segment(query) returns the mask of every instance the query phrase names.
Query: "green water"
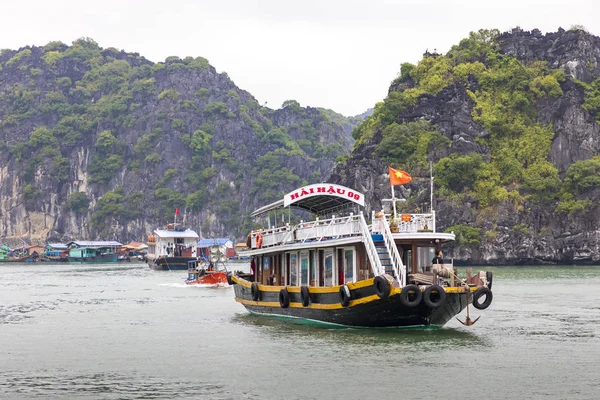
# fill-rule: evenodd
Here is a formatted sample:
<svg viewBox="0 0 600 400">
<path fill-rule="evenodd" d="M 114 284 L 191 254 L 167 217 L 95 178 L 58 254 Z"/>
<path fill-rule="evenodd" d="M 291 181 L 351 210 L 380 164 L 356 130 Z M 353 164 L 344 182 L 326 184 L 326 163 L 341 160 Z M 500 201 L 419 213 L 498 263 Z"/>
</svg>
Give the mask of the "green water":
<svg viewBox="0 0 600 400">
<path fill-rule="evenodd" d="M 488 268 L 494 272 L 494 303 L 485 311 L 472 310 L 472 317 L 482 316 L 475 326 L 466 327 L 454 320 L 441 329 L 391 330 L 339 329 L 291 320 L 252 315 L 233 299 L 232 288 L 209 289 L 184 285 L 185 272 L 151 271 L 144 265 L 125 266 L 112 264 L 96 266 L 25 264 L 21 265 L 0 265 L 0 398 L 83 398 L 124 399 L 134 398 L 283 399 L 420 399 L 463 397 L 485 399 L 598 399 L 600 388 L 597 371 L 600 363 L 600 267 L 550 267 Z"/>
</svg>

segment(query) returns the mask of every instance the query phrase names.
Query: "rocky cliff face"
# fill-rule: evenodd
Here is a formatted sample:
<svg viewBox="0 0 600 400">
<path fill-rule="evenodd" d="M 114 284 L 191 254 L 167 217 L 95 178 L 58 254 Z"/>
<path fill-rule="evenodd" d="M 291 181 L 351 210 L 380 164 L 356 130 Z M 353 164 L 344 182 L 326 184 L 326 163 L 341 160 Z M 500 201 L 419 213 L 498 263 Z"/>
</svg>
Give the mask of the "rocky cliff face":
<svg viewBox="0 0 600 400">
<path fill-rule="evenodd" d="M 600 170 L 591 171 L 585 193 L 563 193 L 573 174 L 566 175 L 575 162 L 594 160 L 600 153 L 600 127 L 596 121 L 594 113 L 583 107 L 586 97 L 585 83 L 592 84 L 600 75 L 600 39 L 583 31 L 560 31 L 543 35 L 538 31 L 527 32 L 517 29 L 494 37 L 492 46 L 508 58 L 501 59 L 507 64 L 513 57 L 525 66 L 545 61 L 549 74 L 554 70 L 562 70 L 565 78 L 554 96 L 528 97 L 534 99 L 533 108 L 527 113 L 535 119 L 527 123 L 550 127 L 553 134 L 546 160 L 558 171 L 554 191 L 561 191 L 563 197 L 547 201 L 535 201 L 526 194 L 521 202 L 507 199 L 484 203 L 477 194 L 477 184 L 457 195 L 441 189 L 434 202 L 438 218 L 438 229 L 460 226 L 477 229 L 477 236 L 457 241 L 452 253 L 456 261 L 469 264 L 574 263 L 600 264 Z M 492 165 L 499 156 L 493 144 L 500 136 L 497 121 L 482 123 L 488 105 L 497 100 L 498 92 L 486 92 L 481 83 L 490 76 L 473 72 L 465 79 L 457 78 L 456 61 L 466 53 L 452 50 L 446 57 L 454 67 L 449 83 L 436 93 L 421 93 L 415 102 L 394 112 L 392 121 L 378 125 L 374 119 L 372 136 L 359 140 L 350 158 L 344 163 L 336 166 L 330 180 L 367 192 L 374 210 L 382 207 L 380 199 L 390 197 L 387 165 L 391 161 L 378 158 L 378 150 L 391 125 L 417 121 L 428 121 L 451 142 L 449 146 L 431 150 L 426 157 L 436 165 L 457 156 L 479 154 L 487 165 Z M 422 169 L 412 184 L 396 188 L 404 198 L 425 202 L 429 197 L 427 170 Z M 397 94 L 407 94 L 426 79 L 413 73 L 414 79 L 404 75 L 392 84 L 389 97 L 379 109 L 390 110 L 390 104 Z M 583 212 L 559 212 L 565 199 L 588 202 Z M 477 59 L 469 59 L 468 68 L 487 72 L 495 61 L 481 57 L 481 65 L 476 65 Z M 501 184 L 510 193 L 527 193 L 524 183 L 515 180 Z M 505 135 L 516 135 L 518 120 L 506 126 Z M 543 174 L 527 186 L 532 186 L 548 177 Z M 518 88 L 527 94 L 531 92 L 533 85 Z M 402 167 L 405 160 L 391 160 Z M 379 112 L 379 121 L 387 114 Z M 527 169 L 527 159 L 521 164 Z M 482 97 L 487 101 L 482 108 Z M 501 185 L 497 184 L 488 193 Z M 433 74 L 434 67 L 427 72 Z M 426 59 L 420 63 L 432 62 Z"/>
<path fill-rule="evenodd" d="M 54 41 L 43 47 L 27 47 L 17 50 L 2 50 L 0 58 L 0 240 L 36 242 L 89 239 L 143 240 L 150 231 L 173 220 L 175 208 L 179 208 L 186 224 L 208 236 L 242 237 L 252 224 L 245 216 L 254 209 L 281 196 L 301 184 L 325 181 L 337 156 L 347 154 L 352 145 L 351 133 L 354 122 L 329 110 L 303 107 L 290 100 L 279 111 L 261 107 L 251 94 L 237 87 L 225 73 L 219 73 L 203 58 L 169 58 L 163 63 L 152 63 L 137 54 L 101 48 L 90 39 L 80 39 L 69 46 Z"/>
</svg>

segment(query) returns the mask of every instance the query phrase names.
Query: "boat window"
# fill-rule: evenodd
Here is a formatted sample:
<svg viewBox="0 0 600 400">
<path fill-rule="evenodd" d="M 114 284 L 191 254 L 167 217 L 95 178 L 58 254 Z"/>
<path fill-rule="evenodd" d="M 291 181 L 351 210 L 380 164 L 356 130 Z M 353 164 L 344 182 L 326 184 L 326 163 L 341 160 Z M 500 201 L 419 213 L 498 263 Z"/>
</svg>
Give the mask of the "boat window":
<svg viewBox="0 0 600 400">
<path fill-rule="evenodd" d="M 344 249 L 344 283 L 349 283 L 354 282 L 354 271 L 355 267 L 354 260 L 354 249 Z"/>
<path fill-rule="evenodd" d="M 301 252 L 300 255 L 300 269 L 301 285 L 308 285 L 309 281 L 309 256 L 308 252 Z"/>
<path fill-rule="evenodd" d="M 309 277 L 310 283 L 309 281 L 310 286 L 316 286 L 317 284 L 317 266 L 318 262 L 317 257 L 317 251 L 313 250 L 310 251 L 309 262 L 310 275 Z"/>
<path fill-rule="evenodd" d="M 430 263 L 434 256 L 434 247 L 417 247 L 417 263 L 418 271 L 423 272 L 429 269 Z"/>
<path fill-rule="evenodd" d="M 290 256 L 290 285 L 295 286 L 299 285 L 298 284 L 297 279 L 297 267 L 298 269 L 297 260 L 297 253 L 291 253 Z"/>
<path fill-rule="evenodd" d="M 266 276 L 268 277 L 270 273 L 269 270 L 269 261 L 270 261 L 269 257 L 264 257 L 263 260 L 263 262 L 264 276 Z"/>
<path fill-rule="evenodd" d="M 334 286 L 334 272 L 333 274 L 334 263 L 333 250 L 326 250 L 324 258 L 324 286 Z"/>
</svg>

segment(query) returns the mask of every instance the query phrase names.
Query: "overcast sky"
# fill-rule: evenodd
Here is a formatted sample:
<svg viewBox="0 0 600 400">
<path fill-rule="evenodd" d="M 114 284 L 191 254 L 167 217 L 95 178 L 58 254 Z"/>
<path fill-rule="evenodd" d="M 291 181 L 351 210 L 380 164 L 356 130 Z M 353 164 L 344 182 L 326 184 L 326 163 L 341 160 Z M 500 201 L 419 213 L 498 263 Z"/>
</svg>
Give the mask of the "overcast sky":
<svg viewBox="0 0 600 400">
<path fill-rule="evenodd" d="M 220 72 L 226 72 L 237 85 L 253 94 L 260 103 L 278 109 L 285 100 L 294 99 L 304 106 L 326 107 L 346 115 L 357 115 L 385 98 L 390 82 L 397 76 L 401 62 L 418 62 L 425 50 L 445 52 L 472 31 L 484 28 L 496 28 L 502 31 L 518 26 L 528 30 L 538 28 L 544 32 L 555 31 L 561 25 L 565 30 L 576 24 L 585 26 L 592 34 L 600 35 L 600 0 L 551 0 L 541 1 L 511 0 L 414 1 L 368 0 L 212 0 L 134 0 L 0 0 L 0 48 L 16 49 L 26 45 L 43 45 L 53 40 L 60 40 L 68 44 L 80 37 L 91 37 L 103 47 L 112 47 L 138 53 L 155 62 L 162 61 L 169 56 L 204 56 Z"/>
</svg>

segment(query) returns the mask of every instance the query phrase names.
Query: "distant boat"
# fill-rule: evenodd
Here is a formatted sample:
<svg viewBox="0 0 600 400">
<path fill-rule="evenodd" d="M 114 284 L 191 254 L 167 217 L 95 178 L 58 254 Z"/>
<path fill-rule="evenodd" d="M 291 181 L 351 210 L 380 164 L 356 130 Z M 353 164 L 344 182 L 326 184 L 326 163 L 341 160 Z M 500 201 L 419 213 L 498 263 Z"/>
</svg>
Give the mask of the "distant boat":
<svg viewBox="0 0 600 400">
<path fill-rule="evenodd" d="M 228 271 L 224 268 L 224 264 L 221 264 L 222 268 L 218 269 L 218 264 L 205 260 L 192 260 L 188 262 L 188 276 L 185 283 L 189 285 L 200 285 L 210 287 L 219 287 L 228 286 L 227 275 Z"/>
<path fill-rule="evenodd" d="M 68 244 L 69 251 L 68 260 L 71 263 L 83 264 L 86 263 L 117 263 L 117 249 L 123 245 L 121 243 L 114 241 L 75 241 Z"/>
<path fill-rule="evenodd" d="M 199 236 L 196 232 L 190 229 L 183 228 L 180 224 L 168 224 L 166 229 L 156 229 L 148 238 L 148 248 L 146 257 L 150 268 L 157 270 L 188 270 L 188 261 L 198 260 L 197 249 L 197 244 Z"/>
</svg>

